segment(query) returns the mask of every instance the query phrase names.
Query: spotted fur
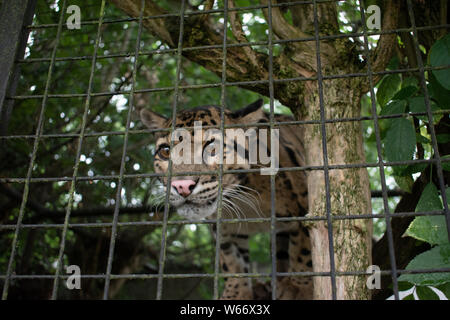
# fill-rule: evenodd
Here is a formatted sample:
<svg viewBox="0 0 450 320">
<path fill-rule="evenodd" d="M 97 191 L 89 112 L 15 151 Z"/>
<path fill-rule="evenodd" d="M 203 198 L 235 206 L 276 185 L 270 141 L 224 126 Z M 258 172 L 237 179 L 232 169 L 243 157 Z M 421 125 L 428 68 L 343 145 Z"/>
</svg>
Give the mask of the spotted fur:
<svg viewBox="0 0 450 320">
<path fill-rule="evenodd" d="M 271 216 L 271 193 L 270 176 L 253 172 L 248 173 L 224 174 L 222 179 L 223 197 L 221 218 L 254 218 Z M 223 273 L 250 273 L 250 266 L 248 246 L 248 236 L 258 232 L 266 232 L 270 230 L 270 222 L 249 222 L 245 223 L 221 223 L 220 249 L 220 262 Z M 219 180 L 217 174 L 194 176 L 176 176 L 171 179 L 191 179 L 196 183 L 190 195 L 184 198 L 171 186 L 170 202 L 184 218 L 191 220 L 216 219 L 219 196 Z M 308 230 L 299 223 L 292 222 L 277 222 L 277 272 L 300 272 L 312 270 L 311 249 Z M 305 171 L 278 171 L 275 180 L 275 213 L 277 217 L 291 217 L 304 216 L 307 211 L 307 189 Z M 296 125 L 280 126 L 279 149 L 280 167 L 299 167 L 305 164 L 301 127 Z M 266 290 L 267 286 L 253 285 L 250 278 L 238 277 L 227 277 L 221 299 L 239 299 L 270 298 L 270 291 Z M 195 121 L 201 121 L 203 126 L 217 126 L 221 125 L 220 108 L 216 106 L 204 106 L 177 112 L 175 128 L 192 128 Z M 282 299 L 310 299 L 312 295 L 312 278 L 303 276 L 282 277 L 277 278 L 277 298 Z M 224 125 L 230 125 L 257 123 L 267 123 L 269 119 L 262 109 L 262 99 L 242 109 L 234 112 L 224 110 Z M 156 137 L 156 152 L 154 158 L 154 167 L 156 173 L 167 173 L 169 161 L 160 150 L 170 145 L 170 137 L 168 132 L 157 132 Z M 172 120 L 145 109 L 140 111 L 143 124 L 152 129 L 172 127 Z M 218 170 L 219 165 L 215 162 L 208 164 L 180 164 L 172 166 L 172 173 L 209 171 Z M 223 164 L 223 170 L 261 168 L 260 164 L 249 164 L 247 160 L 244 164 Z M 224 141 L 224 155 L 239 146 L 228 141 Z M 274 121 L 289 121 L 289 117 L 276 115 Z M 206 135 L 201 143 L 206 144 L 215 139 Z M 248 139 L 245 141 L 245 157 L 248 158 Z M 167 187 L 168 179 L 163 176 L 160 181 Z M 257 294 L 265 290 L 268 295 Z M 175 146 L 180 141 L 174 141 Z"/>
</svg>

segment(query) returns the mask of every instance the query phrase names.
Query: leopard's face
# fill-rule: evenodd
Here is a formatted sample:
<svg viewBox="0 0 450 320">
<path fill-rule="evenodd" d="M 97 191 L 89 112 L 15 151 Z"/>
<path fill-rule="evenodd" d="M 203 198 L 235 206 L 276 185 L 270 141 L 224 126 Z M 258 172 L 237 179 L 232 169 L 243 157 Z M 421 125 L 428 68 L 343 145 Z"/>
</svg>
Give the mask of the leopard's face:
<svg viewBox="0 0 450 320">
<path fill-rule="evenodd" d="M 176 208 L 178 214 L 189 220 L 202 220 L 215 214 L 218 208 L 219 192 L 219 179 L 218 172 L 219 168 L 220 147 L 222 143 L 224 156 L 235 149 L 234 143 L 228 143 L 226 136 L 223 141 L 219 129 L 203 128 L 204 126 L 220 126 L 220 109 L 214 106 L 207 106 L 178 112 L 175 124 L 176 134 L 171 134 L 167 131 L 156 133 L 156 138 L 154 160 L 154 169 L 156 173 L 165 174 L 169 171 L 169 158 L 172 162 L 170 186 L 168 177 L 158 177 L 164 187 L 164 193 L 170 188 L 169 200 L 171 205 Z M 252 104 L 249 112 L 233 113 L 225 110 L 224 119 L 224 124 L 247 123 L 257 122 L 256 114 L 263 115 L 260 108 L 263 101 L 257 101 L 258 105 Z M 150 129 L 161 128 L 172 128 L 172 119 L 166 119 L 154 113 L 144 109 L 141 113 L 141 119 Z M 242 183 L 243 175 L 233 174 L 223 174 L 222 179 L 222 194 L 226 195 Z M 235 163 L 223 163 L 223 170 L 251 168 L 248 162 L 236 161 Z M 198 175 L 191 174 L 206 172 L 206 174 Z M 250 120 L 248 113 L 253 115 Z M 201 122 L 202 128 L 198 126 Z"/>
<path fill-rule="evenodd" d="M 195 163 L 193 152 L 187 161 L 182 160 L 183 153 L 171 152 L 171 137 L 168 133 L 157 137 L 154 158 L 154 169 L 156 173 L 166 174 L 169 170 L 169 158 L 172 163 L 172 176 L 169 184 L 169 177 L 161 177 L 158 179 L 162 182 L 165 194 L 170 187 L 169 199 L 171 206 L 175 207 L 178 213 L 185 218 L 191 220 L 200 220 L 209 217 L 217 211 L 219 184 L 217 175 L 213 173 L 200 175 L 185 174 L 192 172 L 201 172 L 216 171 L 220 168 L 218 162 L 213 159 L 207 162 Z M 201 142 L 202 151 L 209 147 L 213 147 L 218 143 L 213 137 L 206 136 Z M 180 115 L 177 119 L 177 124 L 178 128 L 190 127 L 190 121 L 182 120 L 184 115 Z M 174 139 L 172 149 L 173 151 L 184 142 L 179 139 Z M 191 142 L 191 151 L 194 150 L 194 138 Z M 206 130 L 196 131 L 197 135 L 200 131 L 204 135 Z M 204 124 L 209 122 L 205 119 Z M 170 123 L 166 124 L 170 127 Z"/>
</svg>

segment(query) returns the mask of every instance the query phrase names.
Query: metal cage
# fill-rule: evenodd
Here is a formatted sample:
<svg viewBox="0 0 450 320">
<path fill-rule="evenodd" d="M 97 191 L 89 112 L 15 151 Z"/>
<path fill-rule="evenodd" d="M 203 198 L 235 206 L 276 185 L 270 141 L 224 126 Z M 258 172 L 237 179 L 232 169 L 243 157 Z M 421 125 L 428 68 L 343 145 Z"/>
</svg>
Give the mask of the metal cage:
<svg viewBox="0 0 450 320">
<path fill-rule="evenodd" d="M 394 295 L 399 300 L 398 274 L 414 273 L 450 272 L 450 268 L 423 270 L 402 270 L 397 268 L 391 223 L 393 214 L 389 208 L 388 197 L 402 194 L 388 190 L 384 167 L 423 163 L 435 165 L 444 205 L 444 211 L 395 213 L 395 217 L 425 215 L 446 215 L 447 230 L 450 230 L 450 213 L 446 197 L 442 165 L 448 160 L 439 155 L 434 127 L 430 125 L 430 134 L 435 156 L 433 159 L 396 162 L 383 161 L 381 140 L 378 120 L 403 117 L 405 114 L 377 115 L 374 75 L 400 74 L 408 72 L 417 72 L 420 76 L 428 112 L 420 114 L 432 121 L 433 113 L 424 73 L 437 69 L 425 66 L 420 53 L 417 31 L 449 28 L 448 24 L 423 27 L 415 26 L 412 0 L 407 0 L 408 12 L 413 24 L 410 28 L 373 32 L 364 27 L 364 32 L 321 36 L 318 31 L 317 4 L 334 0 L 295 1 L 285 3 L 229 8 L 227 0 L 223 2 L 223 8 L 213 8 L 202 12 L 186 11 L 186 0 L 180 1 L 179 13 L 170 13 L 159 16 L 143 16 L 146 1 L 142 0 L 139 18 L 106 18 L 105 13 L 106 0 L 101 1 L 92 7 L 100 10 L 98 20 L 82 21 L 81 25 L 96 28 L 95 39 L 92 43 L 92 55 L 58 57 L 58 49 L 65 24 L 66 10 L 70 3 L 66 0 L 59 1 L 59 22 L 40 25 L 32 25 L 36 0 L 3 1 L 0 24 L 2 32 L 0 39 L 2 51 L 0 84 L 1 128 L 0 143 L 14 139 L 23 139 L 33 143 L 24 177 L 1 176 L 2 193 L 17 200 L 20 204 L 18 216 L 13 219 L 14 223 L 0 225 L 1 232 L 12 232 L 13 236 L 6 270 L 0 277 L 3 283 L 2 299 L 7 299 L 11 281 L 17 280 L 44 279 L 53 281 L 52 299 L 57 299 L 61 280 L 69 277 L 62 272 L 67 233 L 72 228 L 88 228 L 103 227 L 111 229 L 106 271 L 101 274 L 82 274 L 82 278 L 105 280 L 103 298 L 108 299 L 111 280 L 124 279 L 153 279 L 157 281 L 156 299 L 162 299 L 164 279 L 195 278 L 207 278 L 213 280 L 213 297 L 218 299 L 220 288 L 219 281 L 221 277 L 271 278 L 272 298 L 276 298 L 277 276 L 320 276 L 329 277 L 332 284 L 332 297 L 336 300 L 336 277 L 354 275 L 367 275 L 366 271 L 340 272 L 336 269 L 333 253 L 333 234 L 330 222 L 341 219 L 385 219 L 391 265 L 391 270 L 381 270 L 381 275 L 391 275 Z M 130 135 L 161 131 L 159 130 L 133 129 L 130 125 L 136 103 L 134 94 L 141 94 L 168 91 L 173 93 L 172 115 L 175 120 L 181 90 L 208 88 L 220 89 L 222 122 L 215 127 L 223 132 L 227 127 L 224 123 L 225 96 L 228 87 L 263 84 L 268 85 L 270 96 L 270 123 L 246 125 L 273 128 L 285 125 L 318 125 L 322 134 L 323 166 L 311 166 L 280 168 L 280 172 L 298 170 L 308 171 L 319 170 L 324 172 L 327 194 L 326 217 L 320 218 L 301 217 L 279 218 L 275 217 L 275 176 L 270 176 L 272 209 L 271 218 L 240 219 L 249 222 L 265 221 L 271 223 L 271 261 L 274 272 L 260 273 L 224 274 L 220 272 L 219 260 L 220 230 L 223 223 L 236 223 L 233 219 L 223 219 L 219 208 L 217 219 L 209 219 L 199 222 L 184 220 L 169 220 L 169 191 L 166 195 L 162 221 L 141 221 L 121 222 L 118 215 L 149 210 L 121 207 L 121 192 L 125 180 L 159 177 L 156 173 L 131 173 L 126 170 L 127 149 Z M 413 35 L 418 68 L 389 70 L 373 73 L 368 58 L 367 73 L 328 75 L 322 73 L 320 50 L 321 41 L 340 38 L 363 37 L 366 58 L 370 56 L 368 37 L 385 33 L 400 33 L 404 31 Z M 330 272 L 310 272 L 284 273 L 276 272 L 275 221 L 327 221 L 330 247 Z M 165 270 L 168 226 L 196 224 L 216 225 L 218 238 L 215 243 L 214 273 L 166 274 Z M 331 214 L 328 170 L 351 168 L 379 168 L 382 190 L 372 195 L 383 198 L 384 213 L 379 214 L 370 213 L 340 216 Z M 112 270 L 118 230 L 121 226 L 151 226 L 161 227 L 162 231 L 158 270 L 151 274 L 113 274 Z M 365 163 L 330 165 L 327 154 L 326 125 L 331 123 L 373 121 L 375 131 L 378 159 L 377 163 Z M 372 116 L 332 119 L 325 119 L 322 81 L 337 78 L 367 77 L 370 85 Z M 55 274 L 15 274 L 15 266 L 22 229 L 54 228 L 61 231 L 56 270 Z M 317 80 L 320 103 L 320 120 L 276 122 L 274 118 L 274 84 L 284 82 Z M 317 54 L 318 75 L 310 78 L 300 77 L 281 79 L 273 79 L 273 49 L 275 45 L 314 40 Z M 105 213 L 112 215 L 112 222 L 71 223 L 70 219 L 74 212 L 80 215 L 89 213 L 89 208 L 73 209 L 76 183 L 95 180 L 116 181 L 114 207 L 104 208 Z M 80 158 L 85 140 L 89 138 L 114 135 L 123 137 L 123 142 L 118 173 L 106 175 L 80 175 Z M 266 46 L 269 57 L 269 78 L 265 80 L 234 82 L 227 81 L 227 49 L 231 47 L 257 46 Z M 39 148 L 47 139 L 77 139 L 72 174 L 60 177 L 32 177 Z M 301 5 L 314 5 L 314 36 L 309 38 L 277 40 L 273 33 L 271 17 L 273 7 Z M 223 52 L 221 81 L 216 83 L 186 85 L 181 82 L 182 52 L 219 48 Z M 53 183 L 64 182 L 70 185 L 67 191 L 67 207 L 58 213 L 64 217 L 62 223 L 43 223 L 26 220 L 26 209 L 45 211 L 47 209 L 29 201 L 30 188 L 35 183 Z M 244 43 L 228 43 L 227 28 L 229 11 L 267 9 L 269 14 L 267 41 Z M 87 129 L 91 101 L 95 98 L 119 95 L 128 95 L 125 130 L 92 132 Z M 79 98 L 84 104 L 79 133 L 44 133 L 45 116 L 48 99 Z M 172 53 L 176 60 L 176 73 L 173 86 L 161 88 L 136 88 L 136 72 L 140 57 Z M 184 17 L 199 14 L 219 14 L 223 20 L 223 41 L 221 45 L 190 47 L 183 44 Z M 88 82 L 88 89 L 85 93 L 57 94 L 50 91 L 50 85 L 57 62 L 90 61 L 90 76 Z M 93 89 L 96 65 L 100 60 L 131 57 L 132 71 L 129 88 L 116 91 L 98 92 Z M 143 51 L 140 46 L 143 33 L 143 21 L 168 17 L 179 17 L 180 30 L 177 48 L 172 49 L 166 48 Z M 137 22 L 138 28 L 134 52 L 100 55 L 98 53 L 104 26 L 123 22 Z M 34 134 L 7 134 L 8 115 L 15 111 L 14 103 L 31 99 L 40 103 Z M 16 91 L 21 66 L 25 64 L 48 64 L 47 81 L 41 94 L 28 95 Z M 24 58 L 29 32 L 41 29 L 56 29 L 56 35 L 50 58 Z M 184 174 L 218 174 L 220 191 L 222 187 L 222 178 L 224 174 L 252 172 L 257 169 L 224 171 L 222 164 L 218 172 L 190 172 Z M 15 184 L 23 187 L 23 193 L 6 188 L 6 184 Z M 364 2 L 360 1 L 361 20 L 365 21 Z M 173 175 L 170 163 L 168 173 L 169 185 Z M 170 131 L 176 130 L 174 120 Z M 223 200 L 219 192 L 219 204 Z"/>
</svg>

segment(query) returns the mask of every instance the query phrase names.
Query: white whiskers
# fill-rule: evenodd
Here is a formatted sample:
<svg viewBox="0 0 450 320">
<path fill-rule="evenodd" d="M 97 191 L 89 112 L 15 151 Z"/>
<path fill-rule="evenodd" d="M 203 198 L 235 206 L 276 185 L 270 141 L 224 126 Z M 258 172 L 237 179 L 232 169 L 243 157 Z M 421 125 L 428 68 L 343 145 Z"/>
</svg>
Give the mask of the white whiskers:
<svg viewBox="0 0 450 320">
<path fill-rule="evenodd" d="M 243 217 L 245 217 L 245 214 L 243 214 L 241 208 L 231 200 L 237 200 L 249 206 L 259 218 L 262 216 L 260 205 L 261 198 L 259 192 L 249 187 L 238 184 L 233 184 L 224 188 L 223 198 L 228 200 L 228 202 L 240 212 Z"/>
</svg>

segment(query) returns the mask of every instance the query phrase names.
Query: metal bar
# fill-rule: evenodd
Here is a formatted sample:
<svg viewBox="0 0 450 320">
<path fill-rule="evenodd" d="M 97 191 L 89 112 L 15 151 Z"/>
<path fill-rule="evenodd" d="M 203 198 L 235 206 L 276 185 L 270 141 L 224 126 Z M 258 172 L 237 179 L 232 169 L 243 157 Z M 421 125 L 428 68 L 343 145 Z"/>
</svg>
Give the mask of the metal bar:
<svg viewBox="0 0 450 320">
<path fill-rule="evenodd" d="M 47 103 L 47 96 L 53 72 L 55 62 L 53 60 L 49 66 L 46 84 L 37 126 L 35 136 L 32 153 L 31 155 L 26 177 L 22 200 L 17 221 L 14 235 L 12 243 L 12 247 L 8 263 L 7 272 L 7 276 L 4 283 L 2 295 L 3 300 L 7 299 L 10 281 L 10 277 L 13 272 L 15 255 L 17 250 L 19 234 L 23 218 L 29 191 L 29 185 L 38 148 L 41 134 L 42 134 L 44 121 L 45 111 Z M 63 1 L 62 9 L 60 14 L 59 23 L 55 44 L 52 51 L 52 57 L 55 58 L 60 39 L 66 3 L 66 0 Z"/>
<path fill-rule="evenodd" d="M 105 4 L 105 0 L 103 0 L 101 4 L 100 13 L 100 17 L 94 49 L 93 59 L 91 65 L 87 96 L 85 103 L 79 139 L 78 142 L 74 167 L 69 194 L 69 198 L 66 210 L 64 222 L 64 227 L 62 233 L 54 281 L 51 299 L 56 300 L 57 299 L 59 280 L 59 275 L 61 271 L 62 265 L 68 225 L 72 208 L 74 195 L 76 186 L 77 177 L 84 138 L 91 99 L 91 94 L 94 82 L 94 76 L 96 64 L 96 54 L 99 48 L 102 24 L 101 22 L 104 14 Z M 61 11 L 64 11 L 64 6 Z"/>
<path fill-rule="evenodd" d="M 334 215 L 332 220 L 350 220 L 382 218 L 386 218 L 386 214 L 359 213 L 361 214 L 347 215 Z M 327 221 L 327 216 L 318 216 L 316 217 L 276 217 L 275 221 L 283 222 L 300 221 L 298 222 L 315 221 Z M 442 215 L 442 210 L 437 211 L 415 212 L 403 212 L 395 213 L 395 218 L 422 216 L 437 216 Z M 224 224 L 247 222 L 256 223 L 271 222 L 271 218 L 255 218 L 221 219 L 221 223 L 226 223 Z M 164 221 L 137 221 L 133 222 L 118 222 L 117 226 L 150 226 L 148 225 L 160 226 L 164 225 Z M 101 223 L 76 223 L 68 224 L 68 228 L 78 228 L 82 227 L 97 228 L 111 227 L 112 223 L 103 222 Z M 31 224 L 22 224 L 21 228 L 37 229 L 38 228 L 64 228 L 64 224 L 49 223 L 35 224 L 29 223 Z M 168 225 L 180 225 L 193 224 L 193 220 L 171 220 L 166 223 Z M 216 224 L 218 219 L 206 219 L 199 221 L 195 221 L 195 224 Z M 0 230 L 15 230 L 15 224 L 6 224 L 4 225 L 0 225 Z"/>
<path fill-rule="evenodd" d="M 364 5 L 364 0 L 361 0 L 360 5 L 361 17 L 363 22 L 364 38 L 364 45 L 367 63 L 369 78 L 370 95 L 371 99 L 372 114 L 374 117 L 374 125 L 376 141 L 378 160 L 382 189 L 382 193 L 387 236 L 388 240 L 388 247 L 391 265 L 391 271 L 393 286 L 394 296 L 397 301 L 399 298 L 397 276 L 397 271 L 394 246 L 391 222 L 391 216 L 387 196 L 387 189 L 381 145 L 381 141 L 376 104 L 376 98 L 374 90 L 374 85 L 370 61 L 371 57 L 371 53 L 368 46 L 368 38 L 366 32 Z"/>
<path fill-rule="evenodd" d="M 397 270 L 398 274 L 417 274 L 440 273 L 446 273 L 450 272 L 450 268 L 427 268 L 425 269 L 415 269 L 411 270 L 401 269 Z M 164 274 L 162 278 L 169 279 L 198 278 L 214 278 L 215 274 L 199 273 L 184 273 L 180 274 Z M 158 278 L 158 274 L 111 274 L 110 279 L 126 279 L 130 280 L 141 279 L 154 279 Z M 279 272 L 277 276 L 316 277 L 329 277 L 331 272 Z M 219 277 L 240 278 L 255 278 L 270 277 L 272 273 L 219 273 Z M 41 274 L 39 275 L 19 275 L 13 274 L 10 279 L 53 279 L 54 275 Z M 368 273 L 365 271 L 358 270 L 356 271 L 336 271 L 336 276 L 355 276 L 372 275 L 372 273 Z M 105 279 L 107 275 L 103 274 L 81 274 L 80 279 Z M 380 275 L 391 275 L 391 270 L 380 270 Z M 59 275 L 59 279 L 68 279 L 71 275 Z M 5 279 L 6 275 L 0 275 L 0 279 Z"/>
<path fill-rule="evenodd" d="M 219 14 L 225 11 L 222 9 L 212 9 L 210 10 L 191 11 L 184 14 L 187 16 L 191 16 L 207 14 Z M 294 1 L 287 3 L 277 3 L 271 5 L 274 7 L 288 7 L 305 4 L 313 4 L 313 1 Z M 266 9 L 269 7 L 266 5 L 256 5 L 252 6 L 247 6 L 234 8 L 230 8 L 229 11 L 245 11 L 261 9 Z M 179 16 L 174 13 L 167 13 L 165 14 L 156 15 L 150 16 L 144 16 L 143 20 L 154 19 L 173 18 Z M 139 19 L 137 18 L 126 17 L 128 18 L 122 18 L 106 20 L 104 23 L 107 24 L 112 24 L 116 23 L 137 21 Z M 57 24 L 44 24 L 40 25 L 29 25 L 25 28 L 33 29 L 52 28 L 57 27 Z M 90 21 L 85 21 L 81 22 L 81 25 L 86 25 L 97 24 L 99 21 L 92 20 Z M 343 0 L 318 0 L 317 3 L 323 3 L 338 2 Z M 403 29 L 396 29 L 389 32 L 397 32 L 397 30 L 403 31 Z M 369 35 L 380 34 L 375 32 L 370 32 Z"/>
<path fill-rule="evenodd" d="M 215 225 L 216 230 L 215 251 L 214 271 L 213 294 L 213 298 L 217 300 L 219 297 L 219 279 L 220 257 L 221 229 L 223 202 L 223 167 L 224 159 L 223 148 L 219 148 L 221 163 L 219 164 L 218 175 L 218 198 L 217 221 Z M 222 56 L 221 92 L 220 115 L 220 128 L 222 141 L 225 141 L 224 126 L 225 128 L 225 119 L 224 114 L 226 94 L 226 87 L 225 85 L 226 81 L 227 53 L 227 36 L 228 14 L 229 9 L 228 6 L 228 1 L 224 1 L 223 20 L 224 20 L 223 25 Z"/>
<path fill-rule="evenodd" d="M 276 254 L 277 250 L 276 245 L 276 210 L 275 203 L 276 199 L 275 180 L 276 176 L 273 172 L 270 176 L 270 189 L 271 209 L 270 218 L 271 252 L 271 267 L 272 271 L 271 274 L 272 300 L 277 300 L 277 263 Z M 273 38 L 272 15 L 272 4 L 270 0 L 268 2 L 268 23 L 269 63 L 268 69 L 269 73 L 269 87 L 270 109 L 270 133 L 272 138 L 274 127 L 274 90 L 273 67 Z M 271 151 L 271 158 L 272 164 L 274 163 L 273 158 L 274 155 Z M 271 147 L 273 147 L 272 142 L 271 138 Z"/>
<path fill-rule="evenodd" d="M 365 121 L 373 121 L 375 118 L 371 116 L 363 116 L 359 117 L 326 119 L 324 123 L 356 122 Z M 320 124 L 320 120 L 290 120 L 292 121 L 275 122 L 273 123 L 274 127 L 278 127 L 292 125 L 299 125 Z M 411 112 L 407 113 L 384 115 L 377 116 L 378 119 L 390 119 L 403 117 L 427 115 L 427 112 Z M 232 128 L 265 127 L 270 127 L 270 123 L 248 123 L 244 124 L 228 124 L 224 126 L 225 129 Z M 84 137 L 110 136 L 115 135 L 124 135 L 126 131 L 106 131 L 102 132 L 97 132 L 85 133 Z M 81 135 L 77 133 L 65 133 L 61 134 L 45 134 L 41 135 L 41 139 L 56 138 L 76 138 Z M 170 129 L 160 128 L 158 129 L 143 129 L 129 130 L 129 134 L 144 134 L 170 131 Z M 33 139 L 35 135 L 10 135 L 6 136 L 0 136 L 0 140 L 17 139 Z M 442 109 L 430 112 L 434 115 L 445 114 L 450 113 L 450 109 Z M 220 129 L 220 126 L 214 125 L 210 125 L 201 127 L 204 129 Z M 186 130 L 191 130 L 195 127 L 185 127 Z M 441 162 L 450 161 L 447 159 L 442 159 Z"/>
<path fill-rule="evenodd" d="M 195 11 L 190 11 L 183 14 L 184 16 L 188 16 L 208 14 L 215 13 L 224 13 L 225 9 L 211 9 L 213 10 Z M 175 13 L 167 13 L 163 14 L 143 17 L 144 20 L 151 19 L 174 18 L 178 17 L 179 15 Z M 312 4 L 312 1 L 294 1 L 290 3 L 273 4 L 274 7 L 288 7 L 303 4 Z M 267 8 L 267 5 L 257 5 L 255 6 L 250 6 L 234 8 L 230 8 L 229 11 L 239 11 L 261 9 Z M 123 18 L 119 19 L 111 20 L 107 20 L 103 23 L 113 23 L 126 22 L 137 21 L 137 18 Z M 46 24 L 42 25 L 35 25 L 27 26 L 27 28 L 34 28 L 32 29 L 41 28 L 47 28 L 56 27 L 56 24 Z M 327 3 L 341 1 L 339 0 L 316 0 L 320 3 Z M 81 25 L 88 24 L 96 24 L 99 22 L 94 20 L 92 21 L 85 21 L 81 23 Z"/>
<path fill-rule="evenodd" d="M 172 168 L 172 159 L 169 157 L 168 171 L 165 202 L 164 208 L 163 222 L 161 240 L 161 247 L 159 259 L 159 264 L 157 288 L 156 298 L 158 300 L 162 299 L 164 268 L 165 264 L 167 233 L 168 217 L 170 205 L 169 200 L 171 190 Z M 179 96 L 179 85 L 181 78 L 181 68 L 184 26 L 184 22 L 185 0 L 182 0 L 179 16 L 180 21 L 179 28 L 179 34 L 178 43 L 176 75 L 174 91 L 174 98 L 172 109 L 172 121 L 170 133 L 171 138 L 170 141 L 170 150 L 173 150 L 174 141 L 173 141 L 172 137 L 176 127 L 176 113 Z"/>
<path fill-rule="evenodd" d="M 225 86 L 244 86 L 242 87 L 257 85 L 268 84 L 268 80 L 255 80 L 253 81 L 248 81 L 226 82 Z M 323 75 L 323 80 L 336 79 L 342 79 L 356 77 L 367 77 L 368 73 L 350 73 L 352 74 L 332 75 Z M 200 89 L 220 87 L 222 83 L 214 83 L 208 84 L 189 85 L 179 86 L 179 89 Z M 275 79 L 274 78 L 273 83 L 282 83 L 296 81 L 307 81 L 318 80 L 317 77 L 297 77 L 293 78 Z M 374 75 L 397 74 L 418 71 L 418 68 L 411 68 L 407 69 L 404 69 L 375 72 L 371 73 Z M 119 90 L 121 91 L 109 92 L 103 92 L 93 93 L 91 97 L 111 96 L 116 95 L 129 94 L 130 90 Z M 135 93 L 147 93 L 169 91 L 174 90 L 174 87 L 163 87 L 159 88 L 153 88 L 136 90 Z M 86 94 L 49 94 L 47 98 L 67 98 L 86 97 Z M 22 96 L 18 96 L 6 97 L 6 99 L 22 100 L 27 99 L 39 99 L 43 98 L 43 95 L 24 95 Z M 431 67 L 424 67 L 424 70 L 441 70 L 450 68 L 450 64 L 449 66 Z"/>
<path fill-rule="evenodd" d="M 106 274 L 103 297 L 104 301 L 108 299 L 110 283 L 110 277 L 114 256 L 114 252 L 117 235 L 117 228 L 120 204 L 121 202 L 121 195 L 123 180 L 123 176 L 125 172 L 125 162 L 126 158 L 129 134 L 129 130 L 131 121 L 131 117 L 134 106 L 134 92 L 136 84 L 137 68 L 137 64 L 139 57 L 139 50 L 143 24 L 142 22 L 142 18 L 145 7 L 145 0 L 141 0 L 140 11 L 140 15 L 138 29 L 138 34 L 135 47 L 135 52 L 133 66 L 132 70 L 133 74 L 131 84 L 131 90 L 128 102 L 128 108 L 127 117 L 124 140 L 120 169 L 115 202 L 115 207 L 111 232 L 111 237 L 108 255 Z"/>
<path fill-rule="evenodd" d="M 354 164 L 328 165 L 329 170 L 363 168 L 378 167 L 380 163 L 358 163 Z M 392 167 L 405 165 L 433 163 L 438 161 L 435 159 L 416 159 L 418 160 L 413 160 L 390 162 L 383 162 L 385 167 L 390 166 Z M 83 176 L 77 177 L 77 181 L 115 180 L 118 179 L 119 175 L 104 175 L 102 176 Z M 285 167 L 277 169 L 281 172 L 286 171 L 301 171 L 324 170 L 324 166 L 317 166 Z M 45 178 L 30 178 L 29 182 L 33 183 L 44 182 L 70 181 L 71 177 L 47 177 Z M 164 177 L 168 174 L 152 173 L 146 174 L 124 174 L 123 177 L 131 179 L 134 178 L 149 178 Z M 200 172 L 192 171 L 181 172 L 173 173 L 172 176 L 193 175 L 197 176 L 214 174 L 217 171 L 204 171 Z M 249 173 L 259 172 L 260 169 L 231 169 L 227 170 L 224 170 L 224 174 Z M 25 183 L 28 178 L 0 178 L 0 183 Z M 441 159 L 441 163 L 446 163 L 450 162 L 449 158 Z"/>
<path fill-rule="evenodd" d="M 330 35 L 320 35 L 318 40 L 330 40 L 354 37 L 363 37 L 365 33 L 359 32 L 354 33 L 345 33 Z M 412 28 L 401 28 L 401 29 L 374 31 L 367 32 L 368 36 L 382 35 L 386 34 L 409 33 L 413 31 Z M 226 48 L 256 46 L 268 46 L 268 41 L 251 41 L 253 42 L 241 43 L 228 43 Z M 285 44 L 299 42 L 315 41 L 315 37 L 304 37 L 306 38 L 284 39 L 274 39 L 272 44 Z M 140 57 L 141 56 L 157 54 L 163 54 L 176 53 L 177 49 L 173 48 L 171 49 L 157 49 L 139 52 Z M 221 49 L 223 45 L 219 44 L 214 45 L 208 45 L 188 47 L 183 48 L 182 51 L 192 51 L 214 49 Z M 437 25 L 421 27 L 417 27 L 417 30 L 422 31 L 427 31 L 450 28 L 450 24 L 440 24 L 442 25 Z M 56 58 L 56 61 L 92 60 L 92 56 L 73 56 L 71 57 L 62 57 Z M 103 59 L 125 57 L 129 57 L 133 55 L 133 53 L 117 53 L 115 54 L 110 54 L 98 56 L 97 59 Z M 51 58 L 30 58 L 28 59 L 20 59 L 15 62 L 19 63 L 26 63 L 49 62 Z M 63 47 L 67 49 L 71 47 Z"/>
</svg>

